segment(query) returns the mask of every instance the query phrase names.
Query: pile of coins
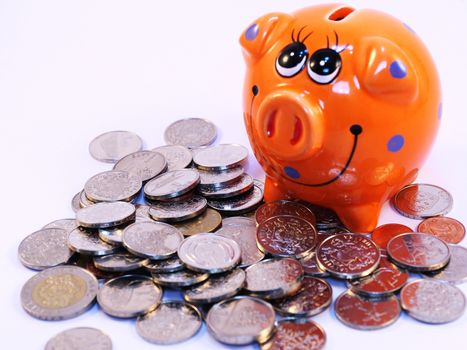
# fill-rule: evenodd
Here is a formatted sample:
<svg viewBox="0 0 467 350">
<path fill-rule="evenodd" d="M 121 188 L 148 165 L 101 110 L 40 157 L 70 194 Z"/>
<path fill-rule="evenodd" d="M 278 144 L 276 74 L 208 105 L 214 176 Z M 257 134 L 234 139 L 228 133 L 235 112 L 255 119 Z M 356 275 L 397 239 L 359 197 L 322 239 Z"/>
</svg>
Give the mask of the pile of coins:
<svg viewBox="0 0 467 350">
<path fill-rule="evenodd" d="M 332 304 L 332 289 L 326 278 L 345 279 L 348 289 L 334 301 L 336 317 L 346 325 L 360 329 L 377 329 L 395 323 L 403 308 L 412 318 L 429 323 L 445 323 L 459 318 L 465 309 L 465 296 L 454 284 L 467 281 L 467 249 L 457 245 L 465 236 L 465 228 L 456 220 L 445 216 L 452 206 L 452 197 L 440 187 L 422 184 L 406 186 L 394 197 L 394 207 L 403 215 L 423 220 L 416 231 L 399 224 L 382 225 L 368 235 L 351 233 L 342 224 L 333 211 L 304 202 L 286 200 L 262 204 L 263 184 L 243 171 L 248 155 L 247 148 L 234 144 L 212 145 L 216 138 L 216 127 L 208 120 L 193 118 L 178 121 L 169 126 L 164 135 L 167 145 L 150 150 L 142 150 L 143 141 L 137 135 L 123 131 L 110 132 L 99 136 L 91 142 L 89 149 L 94 159 L 115 164 L 113 169 L 91 177 L 71 201 L 77 218 L 57 220 L 26 237 L 19 246 L 19 260 L 29 268 L 41 271 L 26 282 L 21 292 L 21 303 L 28 314 L 41 320 L 62 320 L 78 316 L 90 308 L 96 300 L 101 310 L 114 318 L 136 318 L 136 331 L 144 340 L 157 344 L 173 344 L 189 339 L 197 333 L 204 320 L 211 335 L 223 344 L 242 345 L 257 342 L 262 349 L 322 349 L 327 341 L 325 331 L 310 318 L 324 311 Z M 112 343 L 108 336 L 93 328 L 76 328 L 59 333 L 46 344 L 46 350 L 68 345 L 81 349 L 112 349 Z M 165 300 L 163 290 L 179 290 L 184 300 Z M 410 272 L 425 277 L 409 282 Z"/>
</svg>

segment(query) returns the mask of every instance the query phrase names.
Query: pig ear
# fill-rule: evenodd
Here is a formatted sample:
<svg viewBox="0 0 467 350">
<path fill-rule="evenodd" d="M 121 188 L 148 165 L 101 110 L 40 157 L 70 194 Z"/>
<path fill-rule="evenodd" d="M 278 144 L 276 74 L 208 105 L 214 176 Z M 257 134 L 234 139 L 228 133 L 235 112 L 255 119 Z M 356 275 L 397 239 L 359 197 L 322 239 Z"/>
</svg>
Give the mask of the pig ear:
<svg viewBox="0 0 467 350">
<path fill-rule="evenodd" d="M 417 98 L 419 91 L 418 77 L 412 62 L 400 47 L 388 39 L 380 37 L 364 37 L 359 42 L 355 50 L 357 54 L 356 64 L 357 76 L 363 89 L 377 98 L 386 100 L 392 103 L 409 104 Z"/>
<path fill-rule="evenodd" d="M 255 60 L 263 56 L 272 46 L 277 40 L 280 35 L 286 30 L 293 19 L 291 15 L 280 13 L 271 13 L 261 17 L 249 26 L 242 34 L 240 38 L 240 43 L 243 49 L 244 55 L 247 60 Z"/>
</svg>

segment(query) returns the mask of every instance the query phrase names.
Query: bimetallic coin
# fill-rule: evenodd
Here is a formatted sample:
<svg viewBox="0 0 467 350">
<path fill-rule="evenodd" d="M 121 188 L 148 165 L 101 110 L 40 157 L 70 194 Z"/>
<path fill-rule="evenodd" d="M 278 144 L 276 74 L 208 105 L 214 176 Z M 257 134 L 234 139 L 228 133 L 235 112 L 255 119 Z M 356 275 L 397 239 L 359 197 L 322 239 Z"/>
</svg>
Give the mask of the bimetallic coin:
<svg viewBox="0 0 467 350">
<path fill-rule="evenodd" d="M 183 298 L 187 301 L 195 304 L 204 303 L 214 303 L 234 296 L 241 290 L 244 284 L 246 276 L 244 271 L 241 269 L 235 269 L 227 273 L 214 276 L 203 283 L 189 288 L 183 291 Z"/>
<path fill-rule="evenodd" d="M 382 249 L 387 249 L 387 243 L 393 238 L 401 234 L 413 232 L 412 229 L 404 225 L 396 223 L 390 223 L 388 224 L 382 225 L 374 229 L 374 230 L 371 234 L 371 239 Z"/>
<path fill-rule="evenodd" d="M 131 132 L 125 131 L 112 131 L 100 135 L 91 141 L 89 147 L 89 151 L 92 157 L 97 160 L 108 163 L 113 163 L 125 156 L 131 153 L 141 150 L 143 145 L 143 142 L 139 136 Z"/>
<path fill-rule="evenodd" d="M 81 208 L 80 201 L 80 197 L 82 192 L 78 192 L 78 193 L 74 195 L 71 201 L 71 206 L 73 211 L 76 212 Z"/>
<path fill-rule="evenodd" d="M 98 269 L 106 271 L 126 272 L 127 271 L 135 270 L 145 265 L 150 259 L 144 259 L 133 255 L 127 252 L 121 252 L 99 257 L 94 257 L 94 264 Z"/>
<path fill-rule="evenodd" d="M 206 170 L 198 169 L 200 176 L 200 183 L 199 188 L 203 190 L 214 189 L 218 189 L 227 187 L 237 182 L 244 173 L 244 170 L 242 166 L 238 166 L 222 171 L 210 171 Z"/>
<path fill-rule="evenodd" d="M 374 242 L 364 236 L 357 234 L 337 234 L 326 239 L 319 245 L 316 251 L 316 259 L 320 268 L 327 271 L 333 276 L 338 278 L 351 279 L 363 277 L 369 275 L 377 268 L 380 261 L 380 251 Z"/>
<path fill-rule="evenodd" d="M 177 256 L 175 256 L 168 259 L 162 260 L 144 260 L 144 266 L 149 272 L 154 273 L 167 273 L 179 271 L 184 269 L 183 263 L 181 261 Z"/>
<path fill-rule="evenodd" d="M 78 227 L 69 234 L 68 239 L 68 245 L 70 249 L 81 254 L 99 256 L 111 254 L 115 252 L 119 249 L 119 245 L 112 245 L 100 240 L 96 231 L 92 231 L 81 227 Z"/>
<path fill-rule="evenodd" d="M 451 257 L 449 262 L 447 266 L 440 272 L 435 272 L 432 274 L 428 274 L 427 276 L 436 280 L 448 282 L 453 284 L 457 284 L 467 282 L 467 249 L 463 247 L 456 245 L 450 245 L 449 248 L 451 253 Z"/>
<path fill-rule="evenodd" d="M 315 277 L 329 277 L 330 275 L 328 272 L 320 268 L 317 262 L 315 253 L 313 253 L 299 260 L 302 265 L 303 266 L 305 275 L 307 275 Z"/>
<path fill-rule="evenodd" d="M 431 235 L 422 233 L 407 233 L 395 237 L 388 242 L 387 249 L 388 256 L 392 262 L 401 267 L 413 271 L 432 271 L 441 269 L 448 264 L 450 257 L 450 252 L 449 248 L 445 242 Z"/>
<path fill-rule="evenodd" d="M 240 247 L 234 240 L 211 233 L 202 233 L 186 238 L 180 245 L 177 252 L 180 259 L 186 267 L 194 271 L 212 273 L 210 274 L 225 272 L 233 269 L 240 262 Z"/>
<path fill-rule="evenodd" d="M 263 198 L 263 193 L 261 189 L 257 186 L 253 186 L 253 189 L 244 194 L 235 197 L 224 199 L 212 199 L 208 200 L 208 205 L 212 208 L 217 210 L 227 215 L 238 215 L 252 210 L 258 206 L 261 202 Z"/>
<path fill-rule="evenodd" d="M 180 230 L 184 236 L 189 236 L 205 232 L 212 232 L 216 230 L 220 226 L 222 222 L 222 218 L 220 214 L 215 210 L 208 207 L 202 214 L 192 219 L 187 220 L 181 223 L 175 223 L 174 226 Z"/>
<path fill-rule="evenodd" d="M 264 260 L 252 265 L 245 270 L 246 274 L 246 284 L 244 289 L 255 296 L 268 299 L 278 299 L 296 293 L 300 288 L 304 273 L 303 268 L 298 261 L 290 258 L 277 258 Z"/>
<path fill-rule="evenodd" d="M 52 228 L 58 228 L 66 230 L 68 233 L 72 231 L 78 227 L 78 225 L 75 219 L 61 219 L 51 222 L 43 227 L 43 229 Z"/>
<path fill-rule="evenodd" d="M 246 345 L 257 341 L 261 343 L 267 340 L 272 333 L 274 328 L 275 314 L 274 310 L 270 304 L 260 299 L 246 296 L 238 296 L 233 298 L 222 301 L 212 306 L 207 315 L 206 320 L 207 326 L 209 331 L 214 338 L 223 343 L 231 345 Z"/>
<path fill-rule="evenodd" d="M 76 214 L 76 221 L 79 226 L 90 228 L 105 228 L 118 226 L 134 220 L 135 216 L 135 208 L 133 204 L 125 202 L 102 202 L 80 209 Z"/>
<path fill-rule="evenodd" d="M 160 304 L 162 297 L 162 289 L 154 283 L 150 277 L 135 275 L 125 275 L 127 276 L 118 277 L 107 282 L 100 288 L 97 297 L 97 302 L 104 312 L 114 317 L 123 318 L 129 318 L 148 313 L 156 308 Z"/>
<path fill-rule="evenodd" d="M 180 301 L 164 301 L 157 309 L 143 316 L 138 317 L 136 324 L 136 328 L 139 335 L 147 341 L 156 344 L 165 345 L 179 343 L 189 339 L 195 335 L 200 330 L 202 323 L 201 313 L 193 306 Z"/>
<path fill-rule="evenodd" d="M 123 244 L 126 249 L 137 256 L 145 257 L 156 260 L 161 260 L 166 259 L 172 256 L 176 253 L 178 247 L 183 240 L 183 236 L 179 230 L 172 226 L 161 222 L 137 222 L 125 228 L 123 235 Z"/>
<path fill-rule="evenodd" d="M 173 123 L 165 130 L 164 137 L 166 143 L 170 145 L 182 145 L 191 148 L 195 148 L 210 145 L 215 141 L 217 134 L 216 126 L 211 122 L 205 119 L 197 118 L 188 118 L 179 120 Z"/>
<path fill-rule="evenodd" d="M 167 163 L 164 156 L 160 153 L 149 151 L 137 151 L 139 152 L 132 153 L 124 157 L 117 162 L 114 166 L 113 170 L 125 171 L 136 175 L 140 177 L 143 182 L 147 181 L 167 170 Z"/>
<path fill-rule="evenodd" d="M 248 150 L 243 146 L 236 144 L 223 144 L 212 147 L 208 147 L 194 155 L 193 161 L 197 168 L 205 170 L 219 171 L 229 169 L 240 165 L 246 161 L 248 157 Z"/>
<path fill-rule="evenodd" d="M 102 229 L 98 229 L 98 235 L 101 240 L 112 245 L 118 245 L 116 246 L 122 245 L 123 239 L 123 231 L 126 226 L 127 228 L 127 225 L 123 225 L 119 226 Z"/>
<path fill-rule="evenodd" d="M 85 196 L 92 201 L 97 202 L 131 201 L 138 193 L 141 190 L 142 182 L 141 178 L 137 175 L 124 171 L 111 170 L 97 174 L 90 178 L 86 183 L 84 187 Z"/>
<path fill-rule="evenodd" d="M 271 254 L 276 257 L 290 257 L 301 258 L 311 253 L 316 246 L 317 238 L 317 234 L 315 229 L 311 223 L 299 217 L 288 215 L 282 215 L 267 219 L 258 226 L 256 235 L 258 247 L 262 252 Z"/>
<path fill-rule="evenodd" d="M 209 275 L 208 273 L 196 272 L 188 270 L 181 270 L 176 272 L 166 273 L 151 273 L 153 279 L 157 284 L 173 288 L 188 287 L 202 282 L 208 279 Z"/>
<path fill-rule="evenodd" d="M 415 219 L 422 219 L 435 216 L 445 215 L 451 210 L 453 202 L 452 196 L 447 191 L 440 187 L 427 184 L 411 184 L 401 189 L 394 197 L 394 205 L 396 210 L 401 214 L 407 217 Z"/>
<path fill-rule="evenodd" d="M 46 228 L 35 232 L 26 237 L 20 244 L 18 248 L 18 257 L 22 264 L 34 270 L 40 270 L 66 263 L 74 253 L 68 246 L 68 233 L 66 230 L 58 228 Z"/>
<path fill-rule="evenodd" d="M 433 217 L 424 220 L 418 225 L 417 230 L 419 232 L 428 233 L 437 237 L 441 239 L 447 243 L 458 244 L 464 239 L 465 235 L 465 229 L 464 225 L 457 220 L 447 217 Z"/>
<path fill-rule="evenodd" d="M 178 197 L 191 191 L 199 184 L 199 175 L 196 170 L 188 169 L 181 170 L 176 170 L 167 172 L 160 175 L 149 181 L 144 187 L 144 195 L 151 200 L 160 200 Z"/>
<path fill-rule="evenodd" d="M 319 314 L 329 307 L 332 301 L 332 287 L 324 280 L 312 277 L 305 276 L 302 282 L 302 286 L 297 294 L 292 295 L 274 302 L 273 305 L 278 313 L 285 316 L 304 317 L 310 317 Z"/>
<path fill-rule="evenodd" d="M 440 281 L 428 280 L 417 280 L 405 285 L 400 294 L 402 308 L 407 311 L 410 316 L 420 321 L 433 324 L 447 323 L 458 319 L 464 312 L 466 304 L 466 300 L 464 295 L 461 290 L 454 286 Z"/>
<path fill-rule="evenodd" d="M 84 313 L 87 309 L 91 307 L 97 293 L 98 287 L 97 279 L 89 272 L 79 267 L 73 266 L 56 266 L 40 272 L 28 280 L 21 290 L 21 299 L 22 305 L 27 313 L 36 318 L 44 320 L 62 320 L 72 318 Z"/>
<path fill-rule="evenodd" d="M 199 193 L 207 198 L 213 199 L 220 198 L 228 198 L 236 196 L 244 193 L 252 189 L 253 185 L 253 178 L 247 174 L 242 174 L 238 181 L 226 187 L 220 188 L 216 188 L 212 189 L 210 188 L 206 189 L 206 188 L 198 188 Z"/>
<path fill-rule="evenodd" d="M 112 342 L 109 336 L 104 333 L 99 329 L 87 327 L 79 327 L 66 330 L 59 333 L 49 340 L 45 346 L 45 350 L 112 350 Z"/>
<path fill-rule="evenodd" d="M 152 151 L 157 152 L 163 155 L 167 161 L 168 171 L 184 169 L 190 165 L 192 161 L 192 155 L 190 151 L 187 147 L 180 145 L 168 145 L 166 146 L 162 146 L 152 149 Z"/>
<path fill-rule="evenodd" d="M 271 202 L 263 204 L 256 210 L 255 218 L 258 225 L 269 219 L 276 216 L 288 215 L 293 216 L 299 217 L 307 221 L 314 226 L 316 225 L 316 218 L 312 211 L 302 204 L 298 202 L 294 201 L 281 200 L 279 201 Z"/>
<path fill-rule="evenodd" d="M 177 222 L 182 221 L 193 218 L 200 215 L 206 209 L 207 205 L 206 199 L 200 196 L 196 195 L 186 201 L 178 202 L 159 202 L 151 205 L 149 212 L 150 217 L 155 220 L 167 222 Z"/>
<path fill-rule="evenodd" d="M 394 323 L 400 315 L 401 310 L 398 299 L 394 296 L 382 299 L 367 299 L 357 295 L 348 290 L 336 299 L 334 307 L 337 318 L 346 325 L 353 328 L 363 330 L 373 330 L 386 327 Z"/>
</svg>

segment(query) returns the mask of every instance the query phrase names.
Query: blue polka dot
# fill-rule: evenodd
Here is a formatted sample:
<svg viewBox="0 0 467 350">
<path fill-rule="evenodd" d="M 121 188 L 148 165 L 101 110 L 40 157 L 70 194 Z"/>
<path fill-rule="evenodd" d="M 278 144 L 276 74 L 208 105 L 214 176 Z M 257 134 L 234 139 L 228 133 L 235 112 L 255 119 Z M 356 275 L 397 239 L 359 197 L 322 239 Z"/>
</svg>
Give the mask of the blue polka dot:
<svg viewBox="0 0 467 350">
<path fill-rule="evenodd" d="M 288 177 L 295 179 L 300 178 L 300 173 L 294 168 L 287 166 L 284 169 L 285 172 Z"/>
<path fill-rule="evenodd" d="M 442 103 L 439 103 L 438 110 L 438 119 L 440 120 L 442 117 L 443 108 Z"/>
<path fill-rule="evenodd" d="M 259 27 L 256 23 L 254 24 L 253 24 L 246 30 L 245 35 L 246 40 L 250 41 L 254 40 L 257 36 L 259 32 Z"/>
<path fill-rule="evenodd" d="M 387 147 L 388 151 L 393 152 L 397 152 L 403 147 L 404 143 L 404 137 L 401 135 L 393 135 L 395 136 L 391 137 L 387 143 Z"/>
<path fill-rule="evenodd" d="M 395 78 L 399 79 L 403 78 L 407 75 L 407 71 L 405 66 L 401 61 L 395 60 L 397 61 L 393 61 L 390 65 L 390 73 L 393 78 Z"/>
</svg>

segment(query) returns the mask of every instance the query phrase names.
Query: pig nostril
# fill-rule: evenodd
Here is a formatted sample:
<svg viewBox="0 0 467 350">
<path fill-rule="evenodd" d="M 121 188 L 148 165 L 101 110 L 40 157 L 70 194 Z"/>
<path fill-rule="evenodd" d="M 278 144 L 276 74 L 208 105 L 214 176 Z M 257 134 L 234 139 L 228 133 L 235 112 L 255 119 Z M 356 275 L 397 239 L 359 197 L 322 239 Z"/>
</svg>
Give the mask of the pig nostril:
<svg viewBox="0 0 467 350">
<path fill-rule="evenodd" d="M 303 126 L 301 121 L 300 118 L 296 117 L 295 118 L 295 123 L 293 135 L 290 141 L 291 145 L 294 145 L 298 143 L 302 135 L 303 131 Z"/>
<path fill-rule="evenodd" d="M 269 138 L 273 137 L 275 132 L 276 117 L 277 111 L 273 111 L 270 116 L 267 122 L 266 133 Z"/>
</svg>

